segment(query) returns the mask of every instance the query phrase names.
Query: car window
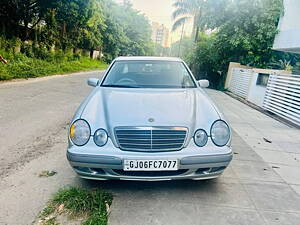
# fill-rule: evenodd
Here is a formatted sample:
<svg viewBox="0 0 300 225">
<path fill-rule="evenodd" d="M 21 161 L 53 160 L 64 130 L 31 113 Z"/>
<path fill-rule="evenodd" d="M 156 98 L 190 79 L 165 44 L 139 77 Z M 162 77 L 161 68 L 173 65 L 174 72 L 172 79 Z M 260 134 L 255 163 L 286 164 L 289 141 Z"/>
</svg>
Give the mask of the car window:
<svg viewBox="0 0 300 225">
<path fill-rule="evenodd" d="M 196 86 L 189 72 L 185 66 L 182 62 L 162 61 L 116 61 L 108 73 L 101 86 L 117 87 L 140 88 L 195 88 Z"/>
</svg>

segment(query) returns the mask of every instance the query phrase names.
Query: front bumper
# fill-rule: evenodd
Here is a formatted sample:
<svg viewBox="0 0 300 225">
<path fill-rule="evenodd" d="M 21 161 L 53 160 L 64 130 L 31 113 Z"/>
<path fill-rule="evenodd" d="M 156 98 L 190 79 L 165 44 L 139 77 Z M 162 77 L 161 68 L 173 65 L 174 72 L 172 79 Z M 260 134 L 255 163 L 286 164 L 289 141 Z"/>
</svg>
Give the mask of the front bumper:
<svg viewBox="0 0 300 225">
<path fill-rule="evenodd" d="M 163 160 L 172 157 L 168 154 L 158 155 L 160 154 L 154 156 L 148 153 L 142 154 L 138 154 L 135 156 L 131 154 L 124 154 L 115 156 L 109 155 L 100 155 L 79 153 L 75 153 L 68 150 L 67 155 L 70 164 L 79 176 L 86 179 L 105 180 L 109 179 L 124 180 L 156 181 L 167 180 L 192 179 L 194 180 L 209 179 L 215 178 L 222 174 L 222 173 L 229 164 L 232 159 L 232 150 L 228 147 L 227 152 L 223 154 L 205 155 L 178 155 L 179 163 L 179 171 L 151 171 L 131 172 L 123 170 L 123 159 L 159 159 Z"/>
</svg>

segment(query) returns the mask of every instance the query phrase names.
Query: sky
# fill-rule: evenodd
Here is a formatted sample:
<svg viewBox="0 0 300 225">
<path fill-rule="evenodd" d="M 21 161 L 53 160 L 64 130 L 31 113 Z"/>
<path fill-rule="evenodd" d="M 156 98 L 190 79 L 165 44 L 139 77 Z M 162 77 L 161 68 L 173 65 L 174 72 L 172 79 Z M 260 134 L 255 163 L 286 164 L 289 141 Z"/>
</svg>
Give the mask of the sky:
<svg viewBox="0 0 300 225">
<path fill-rule="evenodd" d="M 172 5 L 174 2 L 174 0 L 130 0 L 133 5 L 133 8 L 137 10 L 146 15 L 150 21 L 157 22 L 164 25 L 171 30 L 174 21 L 172 18 L 172 13 L 175 9 Z M 171 33 L 171 38 L 172 42 L 176 41 L 180 39 L 181 29 L 176 30 L 178 31 L 172 32 Z M 185 25 L 185 34 L 190 34 L 191 30 L 191 23 Z M 114 0 L 117 2 L 123 2 L 123 0 Z"/>
</svg>

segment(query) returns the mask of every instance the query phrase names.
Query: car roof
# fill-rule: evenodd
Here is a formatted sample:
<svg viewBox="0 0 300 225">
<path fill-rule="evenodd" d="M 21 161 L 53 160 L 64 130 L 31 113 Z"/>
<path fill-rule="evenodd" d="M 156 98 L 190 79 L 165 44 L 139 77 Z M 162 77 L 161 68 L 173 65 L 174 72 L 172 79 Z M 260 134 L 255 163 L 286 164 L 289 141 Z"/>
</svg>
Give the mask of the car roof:
<svg viewBox="0 0 300 225">
<path fill-rule="evenodd" d="M 177 62 L 181 62 L 183 61 L 179 58 L 173 57 L 161 57 L 145 56 L 122 56 L 124 57 L 119 57 L 114 60 L 119 61 L 152 61 L 150 60 L 155 61 L 170 61 Z"/>
</svg>

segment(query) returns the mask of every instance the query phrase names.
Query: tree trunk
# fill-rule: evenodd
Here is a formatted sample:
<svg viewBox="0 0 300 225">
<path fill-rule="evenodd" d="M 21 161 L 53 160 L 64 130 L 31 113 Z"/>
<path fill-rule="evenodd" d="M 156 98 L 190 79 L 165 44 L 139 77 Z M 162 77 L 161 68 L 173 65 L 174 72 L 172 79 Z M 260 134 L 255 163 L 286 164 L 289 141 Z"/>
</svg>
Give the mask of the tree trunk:
<svg viewBox="0 0 300 225">
<path fill-rule="evenodd" d="M 197 15 L 195 15 L 193 21 L 192 35 L 192 37 L 195 37 L 196 30 L 198 26 L 197 25 Z"/>
<path fill-rule="evenodd" d="M 2 24 L 1 28 L 2 26 L 2 32 L 1 32 L 4 37 L 6 37 L 6 28 L 4 20 L 1 20 L 1 26 Z"/>
<path fill-rule="evenodd" d="M 194 18 L 194 22 L 193 27 L 194 25 L 193 29 L 195 30 L 193 30 L 194 34 L 193 32 L 194 36 L 194 41 L 196 44 L 199 38 L 200 26 L 199 24 L 201 19 L 201 8 L 199 8 L 199 10 L 196 14 Z"/>
<path fill-rule="evenodd" d="M 25 19 L 24 23 L 25 29 L 25 35 L 24 39 L 27 40 L 29 36 L 29 31 L 28 24 L 29 24 Z"/>
<path fill-rule="evenodd" d="M 66 31 L 66 24 L 67 23 L 63 22 L 62 35 L 62 37 L 65 37 Z"/>
<path fill-rule="evenodd" d="M 16 29 L 14 33 L 15 36 L 21 39 L 20 34 L 20 27 L 18 23 L 14 23 L 14 27 L 16 27 Z"/>
<path fill-rule="evenodd" d="M 199 34 L 199 29 L 200 31 L 199 26 L 197 26 L 196 29 L 195 33 L 195 37 L 194 42 L 197 43 L 198 42 Z"/>
</svg>

